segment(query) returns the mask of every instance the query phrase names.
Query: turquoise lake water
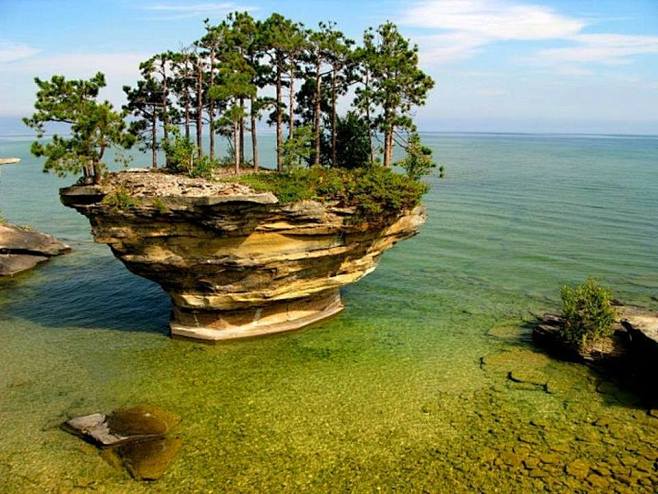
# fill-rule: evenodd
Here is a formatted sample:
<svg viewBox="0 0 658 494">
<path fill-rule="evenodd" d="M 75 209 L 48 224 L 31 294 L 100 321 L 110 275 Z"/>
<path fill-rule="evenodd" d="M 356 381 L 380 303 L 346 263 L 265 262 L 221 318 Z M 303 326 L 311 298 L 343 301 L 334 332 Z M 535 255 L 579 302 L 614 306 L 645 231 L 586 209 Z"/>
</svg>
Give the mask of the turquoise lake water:
<svg viewBox="0 0 658 494">
<path fill-rule="evenodd" d="M 0 168 L 0 212 L 14 224 L 29 224 L 72 245 L 73 252 L 14 279 L 0 282 L 0 492 L 378 492 L 655 492 L 658 487 L 658 422 L 636 396 L 583 366 L 552 360 L 532 346 L 524 323 L 534 313 L 558 308 L 560 285 L 595 276 L 623 301 L 658 308 L 658 137 L 425 134 L 424 139 L 447 170 L 446 179 L 430 178 L 432 189 L 424 200 L 430 217 L 419 235 L 387 252 L 375 272 L 342 292 L 347 309 L 336 318 L 298 332 L 213 346 L 167 338 L 170 303 L 158 286 L 129 273 L 104 245 L 93 244 L 87 220 L 59 203 L 57 189 L 74 181 L 42 174 L 38 161 L 29 156 L 29 140 L 0 139 L 0 156 L 21 156 L 22 164 Z M 177 431 L 184 447 L 162 480 L 142 484 L 103 459 L 95 448 L 58 429 L 68 417 L 142 403 L 157 405 L 182 417 Z M 530 377 L 548 388 L 508 380 L 510 370 Z M 271 151 L 272 137 L 263 137 L 263 156 Z"/>
</svg>

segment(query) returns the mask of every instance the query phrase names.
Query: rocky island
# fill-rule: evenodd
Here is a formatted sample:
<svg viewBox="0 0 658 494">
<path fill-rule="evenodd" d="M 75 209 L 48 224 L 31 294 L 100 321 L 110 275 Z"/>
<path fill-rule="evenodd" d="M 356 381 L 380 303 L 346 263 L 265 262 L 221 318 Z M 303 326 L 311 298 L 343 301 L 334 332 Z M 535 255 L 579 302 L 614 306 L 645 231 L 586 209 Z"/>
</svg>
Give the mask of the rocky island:
<svg viewBox="0 0 658 494">
<path fill-rule="evenodd" d="M 295 330 L 333 315 L 343 309 L 339 288 L 358 280 L 375 269 L 382 253 L 399 241 L 414 236 L 425 219 L 424 207 L 418 206 L 374 219 L 363 220 L 357 216 L 357 208 L 313 200 L 282 203 L 270 192 L 258 192 L 240 183 L 220 182 L 147 171 L 110 174 L 100 185 L 74 185 L 60 191 L 61 201 L 89 218 L 95 240 L 109 245 L 113 253 L 134 273 L 156 282 L 170 295 L 173 305 L 171 324 L 172 335 L 208 340 L 221 340 Z"/>
</svg>

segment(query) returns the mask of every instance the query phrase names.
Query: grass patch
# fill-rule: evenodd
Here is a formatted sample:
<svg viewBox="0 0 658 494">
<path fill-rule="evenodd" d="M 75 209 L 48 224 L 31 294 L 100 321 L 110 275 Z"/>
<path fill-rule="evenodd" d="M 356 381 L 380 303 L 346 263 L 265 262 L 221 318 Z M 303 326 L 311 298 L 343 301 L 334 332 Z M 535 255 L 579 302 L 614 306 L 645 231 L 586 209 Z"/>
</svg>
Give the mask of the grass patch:
<svg viewBox="0 0 658 494">
<path fill-rule="evenodd" d="M 102 203 L 111 207 L 115 209 L 130 209 L 128 208 L 139 206 L 141 202 L 137 198 L 132 196 L 124 187 L 120 187 L 108 194 L 103 198 Z"/>
<path fill-rule="evenodd" d="M 370 220 L 398 214 L 405 210 L 411 209 L 419 204 L 423 195 L 428 189 L 426 184 L 379 166 L 352 169 L 315 167 L 294 169 L 284 173 L 261 173 L 244 175 L 234 178 L 237 182 L 247 185 L 259 192 L 271 192 L 284 204 L 304 200 L 335 201 L 341 206 L 356 207 L 357 217 Z"/>
</svg>

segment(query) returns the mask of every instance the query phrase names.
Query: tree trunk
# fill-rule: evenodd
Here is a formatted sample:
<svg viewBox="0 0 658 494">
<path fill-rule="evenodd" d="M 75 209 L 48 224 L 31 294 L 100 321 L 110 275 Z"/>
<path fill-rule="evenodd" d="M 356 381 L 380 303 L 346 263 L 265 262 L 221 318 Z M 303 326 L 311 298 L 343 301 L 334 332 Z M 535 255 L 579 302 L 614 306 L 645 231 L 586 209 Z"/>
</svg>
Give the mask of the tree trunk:
<svg viewBox="0 0 658 494">
<path fill-rule="evenodd" d="M 185 123 L 184 122 L 185 130 L 185 135 L 187 141 L 188 139 L 189 142 L 190 136 L 190 118 L 189 99 L 189 95 L 187 95 L 185 99 L 184 115 Z"/>
<path fill-rule="evenodd" d="M 208 102 L 209 126 L 209 156 L 211 160 L 214 160 L 215 152 L 215 145 L 214 122 L 214 102 L 210 97 Z M 209 87 L 212 87 L 214 79 L 214 48 L 210 50 L 210 74 Z"/>
<path fill-rule="evenodd" d="M 290 77 L 289 90 L 289 134 L 288 136 L 290 140 L 293 137 L 294 133 L 294 72 L 292 69 L 289 76 Z"/>
<path fill-rule="evenodd" d="M 244 164 L 245 161 L 244 156 L 244 125 L 244 98 L 240 98 L 239 103 L 241 111 L 241 115 L 239 123 L 239 138 L 240 144 L 239 142 L 240 152 L 240 164 Z"/>
<path fill-rule="evenodd" d="M 163 132 L 164 142 L 168 141 L 168 128 L 169 124 L 168 105 L 168 88 L 166 70 L 166 61 L 161 58 L 161 72 L 163 80 L 163 93 L 162 108 Z"/>
<path fill-rule="evenodd" d="M 370 153 L 370 158 L 371 164 L 375 162 L 373 142 L 372 135 L 372 129 L 370 111 L 370 105 L 369 82 L 369 71 L 367 71 L 365 77 L 366 95 L 367 93 L 366 102 L 366 120 L 368 128 L 368 137 Z"/>
<path fill-rule="evenodd" d="M 235 174 L 238 175 L 240 170 L 240 153 L 239 130 L 239 122 L 236 118 L 233 123 L 233 128 L 234 150 L 234 154 Z"/>
<path fill-rule="evenodd" d="M 197 152 L 199 158 L 203 157 L 202 141 L 203 119 L 203 84 L 202 86 L 203 78 L 203 74 L 201 62 L 197 61 L 197 78 L 196 111 L 196 130 Z"/>
<path fill-rule="evenodd" d="M 331 125 L 331 142 L 332 166 L 337 166 L 337 138 L 336 134 L 337 120 L 337 115 L 336 108 L 337 100 L 336 75 L 336 69 L 334 66 L 332 69 L 332 102 Z"/>
<path fill-rule="evenodd" d="M 314 165 L 320 165 L 321 135 L 320 129 L 321 111 L 321 73 L 320 75 L 321 64 L 319 60 L 316 64 L 316 82 L 315 101 L 314 122 L 315 142 Z"/>
<path fill-rule="evenodd" d="M 253 161 L 254 171 L 257 172 L 259 168 L 259 160 L 257 142 L 257 133 L 256 124 L 257 122 L 255 104 L 255 98 L 252 96 L 250 104 L 251 128 L 252 154 Z"/>
<path fill-rule="evenodd" d="M 393 151 L 393 126 L 387 126 L 385 131 L 384 146 L 384 165 L 387 169 L 392 167 Z"/>
<path fill-rule="evenodd" d="M 152 168 L 157 168 L 157 116 L 156 109 L 154 106 L 152 116 L 152 127 L 151 131 L 152 143 L 151 147 L 152 149 Z"/>
<path fill-rule="evenodd" d="M 283 135 L 281 106 L 282 104 L 282 92 L 281 69 L 277 64 L 276 93 L 276 153 L 277 171 L 283 171 L 282 154 Z"/>
<path fill-rule="evenodd" d="M 184 93 L 184 114 L 185 136 L 187 141 L 191 140 L 190 139 L 190 95 L 188 89 L 188 84 L 190 76 L 190 68 L 188 63 L 188 59 L 186 58 L 185 64 L 183 88 Z"/>
</svg>

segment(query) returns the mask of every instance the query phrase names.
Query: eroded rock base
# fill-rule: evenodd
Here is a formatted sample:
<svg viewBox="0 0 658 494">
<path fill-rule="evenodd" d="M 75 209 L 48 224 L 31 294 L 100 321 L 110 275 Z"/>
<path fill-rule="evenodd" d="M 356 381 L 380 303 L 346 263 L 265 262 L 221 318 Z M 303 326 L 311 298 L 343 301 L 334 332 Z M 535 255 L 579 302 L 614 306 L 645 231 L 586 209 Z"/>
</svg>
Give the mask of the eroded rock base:
<svg viewBox="0 0 658 494">
<path fill-rule="evenodd" d="M 225 311 L 209 310 L 189 310 L 174 306 L 172 315 L 171 332 L 173 336 L 215 341 L 244 338 L 295 330 L 332 316 L 341 311 L 344 307 L 341 300 L 339 289 L 331 289 L 309 297 L 285 301 L 275 302 L 263 307 L 259 307 L 240 310 Z"/>
</svg>

